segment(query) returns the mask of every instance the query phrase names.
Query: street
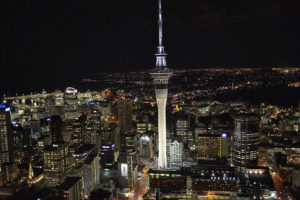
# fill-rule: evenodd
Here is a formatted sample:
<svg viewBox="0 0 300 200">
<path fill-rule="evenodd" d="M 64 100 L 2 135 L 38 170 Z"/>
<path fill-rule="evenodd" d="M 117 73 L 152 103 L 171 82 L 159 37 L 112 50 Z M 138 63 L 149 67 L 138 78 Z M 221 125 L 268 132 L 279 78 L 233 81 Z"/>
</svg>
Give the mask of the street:
<svg viewBox="0 0 300 200">
<path fill-rule="evenodd" d="M 147 191 L 147 174 L 143 174 L 141 178 L 137 181 L 136 186 L 133 192 L 132 191 L 132 195 L 131 199 L 134 200 L 141 200 L 143 196 Z"/>
</svg>

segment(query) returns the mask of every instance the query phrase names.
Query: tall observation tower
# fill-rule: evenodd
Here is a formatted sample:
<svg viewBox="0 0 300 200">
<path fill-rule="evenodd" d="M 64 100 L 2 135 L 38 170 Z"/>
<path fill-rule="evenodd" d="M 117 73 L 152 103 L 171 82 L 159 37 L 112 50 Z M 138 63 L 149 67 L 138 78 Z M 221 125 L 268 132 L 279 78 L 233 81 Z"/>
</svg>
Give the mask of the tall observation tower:
<svg viewBox="0 0 300 200">
<path fill-rule="evenodd" d="M 168 90 L 168 81 L 171 76 L 171 72 L 167 66 L 166 58 L 167 54 L 165 53 L 163 43 L 162 45 L 163 40 L 162 21 L 162 15 L 161 0 L 158 0 L 158 15 L 159 43 L 157 49 L 157 53 L 155 54 L 156 58 L 156 65 L 154 69 L 150 71 L 151 76 L 154 80 L 155 90 L 158 109 L 158 126 L 159 144 L 158 148 L 159 152 L 158 161 L 158 167 L 163 169 L 167 168 L 167 164 L 166 145 L 167 145 L 166 138 L 166 106 Z"/>
</svg>

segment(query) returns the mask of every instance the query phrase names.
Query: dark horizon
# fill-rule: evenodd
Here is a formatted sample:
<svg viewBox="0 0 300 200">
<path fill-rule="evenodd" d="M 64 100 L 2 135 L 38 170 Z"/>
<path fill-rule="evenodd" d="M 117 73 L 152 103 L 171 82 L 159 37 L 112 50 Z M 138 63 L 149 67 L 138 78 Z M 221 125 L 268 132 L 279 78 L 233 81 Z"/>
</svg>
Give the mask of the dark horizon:
<svg viewBox="0 0 300 200">
<path fill-rule="evenodd" d="M 154 67 L 157 42 L 157 8 L 156 1 L 140 1 L 136 0 L 126 1 L 115 0 L 111 1 L 92 1 L 88 3 L 61 1 L 57 3 L 50 1 L 25 1 L 7 0 L 0 3 L 1 11 L 4 22 L 2 28 L 0 64 L 3 73 L 7 73 L 7 76 L 2 77 L 3 86 L 34 85 L 44 84 L 47 80 L 59 82 L 74 81 L 93 73 L 110 72 L 120 72 L 148 70 Z M 278 0 L 256 0 L 249 2 L 240 2 L 236 0 L 221 2 L 214 0 L 192 1 L 174 0 L 163 0 L 164 30 L 164 44 L 166 48 L 168 64 L 171 69 L 185 68 L 230 67 L 298 67 L 300 63 L 298 53 L 300 49 L 300 26 L 299 17 L 300 4 L 295 0 L 282 2 Z"/>
</svg>

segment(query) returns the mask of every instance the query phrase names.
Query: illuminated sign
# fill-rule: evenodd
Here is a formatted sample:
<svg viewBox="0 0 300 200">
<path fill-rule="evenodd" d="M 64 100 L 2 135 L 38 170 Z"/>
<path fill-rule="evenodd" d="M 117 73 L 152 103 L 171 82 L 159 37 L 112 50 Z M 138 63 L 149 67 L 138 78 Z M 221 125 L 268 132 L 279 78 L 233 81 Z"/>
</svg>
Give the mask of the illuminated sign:
<svg viewBox="0 0 300 200">
<path fill-rule="evenodd" d="M 10 107 L 6 107 L 8 108 L 5 108 L 6 113 L 7 112 L 11 111 Z"/>
<path fill-rule="evenodd" d="M 115 144 L 113 144 L 110 146 L 104 145 L 100 147 L 103 149 L 110 149 L 115 147 Z"/>
<path fill-rule="evenodd" d="M 122 163 L 121 166 L 121 176 L 126 176 L 127 178 L 128 174 L 128 165 L 126 163 Z"/>
<path fill-rule="evenodd" d="M 4 104 L 0 104 L 0 108 L 6 108 L 6 105 Z"/>
</svg>

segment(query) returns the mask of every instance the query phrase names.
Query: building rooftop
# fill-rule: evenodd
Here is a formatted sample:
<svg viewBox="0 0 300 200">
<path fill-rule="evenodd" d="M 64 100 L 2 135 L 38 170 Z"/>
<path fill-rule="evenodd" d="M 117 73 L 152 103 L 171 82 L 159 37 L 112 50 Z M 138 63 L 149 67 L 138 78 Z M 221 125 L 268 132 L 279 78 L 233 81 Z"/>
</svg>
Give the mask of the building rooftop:
<svg viewBox="0 0 300 200">
<path fill-rule="evenodd" d="M 94 147 L 95 149 L 95 145 L 91 144 L 83 144 L 85 145 L 81 145 L 74 153 L 75 154 L 79 154 L 91 151 Z"/>
<path fill-rule="evenodd" d="M 94 160 L 97 155 L 98 154 L 88 154 L 88 155 L 85 161 L 83 162 L 86 164 L 91 164 L 93 160 Z"/>
<path fill-rule="evenodd" d="M 65 144 L 64 142 L 56 142 L 56 143 L 49 145 L 47 145 L 44 149 L 44 151 L 48 151 L 57 150 L 57 149 L 62 147 L 66 145 Z"/>
<path fill-rule="evenodd" d="M 80 178 L 82 177 L 67 177 L 63 183 L 59 186 L 58 185 L 58 189 L 64 190 L 68 190 L 75 184 L 82 179 Z"/>
<path fill-rule="evenodd" d="M 227 166 L 227 159 L 224 157 L 220 158 L 215 158 L 199 159 L 198 162 L 198 166 Z"/>
</svg>

